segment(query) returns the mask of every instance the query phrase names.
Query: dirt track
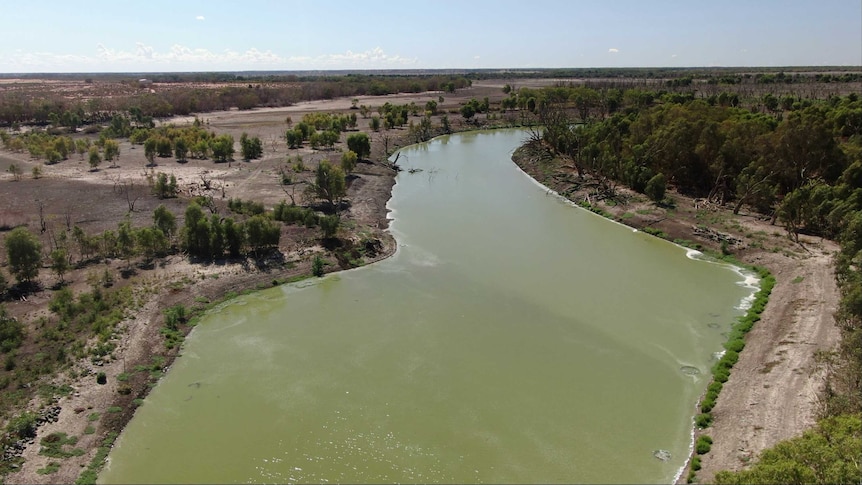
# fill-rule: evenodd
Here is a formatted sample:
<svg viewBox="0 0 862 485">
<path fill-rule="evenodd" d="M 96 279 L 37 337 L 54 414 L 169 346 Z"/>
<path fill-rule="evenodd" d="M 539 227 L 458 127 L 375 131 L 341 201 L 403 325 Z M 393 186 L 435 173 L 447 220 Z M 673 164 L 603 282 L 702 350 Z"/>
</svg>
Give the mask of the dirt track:
<svg viewBox="0 0 862 485">
<path fill-rule="evenodd" d="M 816 351 L 833 349 L 838 342 L 840 334 L 833 317 L 840 296 L 832 268 L 831 255 L 838 247 L 826 240 L 820 248 L 812 246 L 810 257 L 787 261 L 787 257 L 769 252 L 753 256 L 753 262 L 769 268 L 778 280 L 761 320 L 746 337 L 747 344 L 721 393 L 713 411 L 714 423 L 711 429 L 705 430 L 714 440 L 711 452 L 702 457 L 702 469 L 698 474 L 700 481 L 711 482 L 716 472 L 723 470 L 739 470 L 754 457 L 777 442 L 796 436 L 814 424 L 818 407 L 818 393 L 822 387 L 822 372 L 817 369 L 815 359 Z"/>
</svg>

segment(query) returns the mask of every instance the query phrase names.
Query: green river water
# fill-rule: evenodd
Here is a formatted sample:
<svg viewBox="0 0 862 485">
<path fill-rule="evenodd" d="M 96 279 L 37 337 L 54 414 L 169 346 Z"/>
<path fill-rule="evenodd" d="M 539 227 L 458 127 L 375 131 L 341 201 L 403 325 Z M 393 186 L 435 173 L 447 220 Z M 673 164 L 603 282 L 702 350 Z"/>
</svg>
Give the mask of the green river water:
<svg viewBox="0 0 862 485">
<path fill-rule="evenodd" d="M 454 135 L 402 150 L 400 174 L 389 205 L 398 248 L 395 256 L 371 266 L 235 298 L 210 312 L 188 338 L 183 353 L 121 434 L 100 477 L 101 483 L 310 482 L 670 483 L 684 463 L 690 446 L 692 416 L 726 332 L 753 288 L 730 266 L 696 260 L 684 249 L 573 207 L 528 178 L 510 161 L 511 152 L 526 136 L 522 130 L 503 130 Z M 667 462 L 653 456 L 660 449 L 671 452 Z"/>
</svg>

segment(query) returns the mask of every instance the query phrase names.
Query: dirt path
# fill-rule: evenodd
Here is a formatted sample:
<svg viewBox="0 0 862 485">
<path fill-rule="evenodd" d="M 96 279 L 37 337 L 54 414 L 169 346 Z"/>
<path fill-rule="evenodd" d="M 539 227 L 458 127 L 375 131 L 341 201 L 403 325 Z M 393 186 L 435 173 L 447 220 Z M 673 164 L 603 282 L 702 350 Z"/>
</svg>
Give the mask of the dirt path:
<svg viewBox="0 0 862 485">
<path fill-rule="evenodd" d="M 702 457 L 702 469 L 698 474 L 699 481 L 711 483 L 716 472 L 723 470 L 738 470 L 764 450 L 783 440 L 796 436 L 814 424 L 818 403 L 818 393 L 823 385 L 822 372 L 817 370 L 815 359 L 816 351 L 833 349 L 841 336 L 833 318 L 840 297 L 832 267 L 831 254 L 839 248 L 826 240 L 821 248 L 811 247 L 812 254 L 808 258 L 792 260 L 780 254 L 766 253 L 753 256 L 753 262 L 769 268 L 778 280 L 761 320 L 746 337 L 747 344 L 721 393 L 714 409 L 714 425 L 705 432 L 715 440 L 710 453 Z"/>
</svg>

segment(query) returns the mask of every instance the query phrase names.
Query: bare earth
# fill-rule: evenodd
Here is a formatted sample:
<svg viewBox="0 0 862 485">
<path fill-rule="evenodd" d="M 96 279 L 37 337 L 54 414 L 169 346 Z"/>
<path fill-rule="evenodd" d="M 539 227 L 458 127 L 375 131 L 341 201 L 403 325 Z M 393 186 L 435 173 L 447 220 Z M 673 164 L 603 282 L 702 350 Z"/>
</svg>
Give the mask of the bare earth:
<svg viewBox="0 0 862 485">
<path fill-rule="evenodd" d="M 794 437 L 814 424 L 818 407 L 818 393 L 822 388 L 822 372 L 817 369 L 814 359 L 816 351 L 833 349 L 841 336 L 832 316 L 837 309 L 839 294 L 833 271 L 831 254 L 839 249 L 832 243 L 825 240 L 821 247 L 811 247 L 812 254 L 806 258 L 788 262 L 785 256 L 770 253 L 756 255 L 753 262 L 771 269 L 778 280 L 761 321 L 757 323 L 747 337 L 747 344 L 721 393 L 713 412 L 714 422 L 712 428 L 704 431 L 715 439 L 710 453 L 702 457 L 702 469 L 697 475 L 702 481 L 711 482 L 715 473 L 722 470 L 738 470 L 765 449 L 780 441 Z"/>
<path fill-rule="evenodd" d="M 815 351 L 832 349 L 840 337 L 833 318 L 839 299 L 830 257 L 838 247 L 829 241 L 804 239 L 805 249 L 788 241 L 783 230 L 751 215 L 733 216 L 728 210 L 676 195 L 677 209 L 668 212 L 632 195 L 627 204 L 602 208 L 633 228 L 654 227 L 674 238 L 688 239 L 717 250 L 719 244 L 694 232 L 695 227 L 702 224 L 743 241 L 731 249 L 743 261 L 767 267 L 778 280 L 762 319 L 747 337 L 747 345 L 716 405 L 714 426 L 704 431 L 715 439 L 710 453 L 704 457 L 698 479 L 709 481 L 719 469 L 741 469 L 750 458 L 779 441 L 799 434 L 813 423 L 822 382 L 814 360 Z M 311 255 L 325 251 L 314 243 L 315 235 L 301 228 L 285 227 L 280 249 L 294 266 L 250 267 L 237 264 L 190 265 L 180 254 L 135 276 L 135 296 L 140 304 L 133 317 L 123 322 L 115 358 L 98 368 L 85 360 L 72 366 L 82 375 L 74 380 L 63 374 L 55 382 L 70 384 L 76 391 L 53 405 L 60 407 L 58 421 L 40 426 L 36 440 L 22 454 L 26 461 L 19 472 L 4 477 L 7 483 L 72 483 L 90 462 L 106 432 L 121 429 L 135 411 L 131 401 L 148 393 L 146 373 L 132 373 L 132 395 L 117 394 L 117 376 L 140 365 L 151 365 L 153 355 L 165 353 L 160 333 L 163 309 L 178 303 L 191 307 L 201 300 L 217 301 L 227 293 L 267 286 L 274 280 L 309 273 Z M 126 199 L 115 190 L 118 182 L 129 181 L 140 195 L 131 219 L 136 227 L 151 223 L 152 210 L 163 201 L 180 216 L 186 200 L 159 201 L 149 196 L 143 181 L 144 163 L 143 150 L 122 142 L 120 168 L 106 168 L 93 172 L 77 157 L 43 169 L 45 177 L 34 181 L 27 175 L 36 163 L 25 155 L 0 151 L 1 191 L 0 219 L 28 223 L 32 231 L 40 224 L 34 210 L 37 196 L 44 205 L 48 223 L 59 230 L 67 218 L 92 233 L 115 227 L 128 209 Z M 277 169 L 285 167 L 284 155 L 297 155 L 280 140 L 286 115 L 298 122 L 305 111 L 348 111 L 350 99 L 304 103 L 286 108 L 202 114 L 212 130 L 230 133 L 237 139 L 243 130 L 264 140 L 265 152 L 263 160 L 227 165 L 198 160 L 181 165 L 170 159 L 159 160 L 156 170 L 176 174 L 185 195 L 204 193 L 219 197 L 218 191 L 203 191 L 202 177 L 224 185 L 224 196 L 262 201 L 269 207 L 287 197 L 277 181 Z M 396 245 L 387 231 L 386 206 L 396 174 L 379 163 L 361 163 L 348 193 L 353 205 L 345 218 L 360 231 L 368 232 L 381 240 L 381 250 L 366 263 L 392 255 Z M 58 430 L 80 438 L 75 447 L 85 450 L 85 455 L 58 460 L 39 455 L 39 439 Z M 24 301 L 6 302 L 11 314 L 30 321 L 47 314 L 50 291 L 41 291 Z M 503 80 L 474 83 L 474 87 L 447 97 L 442 109 L 454 109 L 469 97 L 500 99 Z M 359 102 L 375 108 L 386 102 L 423 104 L 441 93 L 361 98 Z M 544 184 L 562 193 L 569 187 L 563 179 L 546 177 L 535 162 L 520 160 L 519 165 Z M 341 155 L 307 149 L 300 153 L 311 168 L 322 158 L 336 160 Z M 75 292 L 88 289 L 84 271 L 66 277 Z M 21 163 L 25 176 L 17 183 L 4 171 L 9 162 Z M 372 161 L 381 159 L 383 135 L 373 135 Z M 60 462 L 59 472 L 45 475 L 36 472 L 51 462 Z M 404 131 L 394 131 L 389 147 L 405 145 Z M 109 384 L 96 386 L 93 373 L 106 372 Z M 39 277 L 50 287 L 55 277 L 45 268 Z M 449 114 L 454 129 L 464 129 L 459 115 Z M 367 121 L 360 119 L 359 130 L 368 132 Z M 29 404 L 34 410 L 41 404 L 38 397 Z M 90 424 L 96 428 L 94 434 L 83 433 Z M 114 261 L 111 267 L 118 272 L 122 262 Z M 92 413 L 100 413 L 97 421 L 87 420 Z M 558 167 L 552 174 L 566 173 L 565 167 Z M 178 118 L 170 122 L 181 124 L 191 120 Z M 117 413 L 108 412 L 113 405 L 123 409 Z M 334 260 L 328 270 L 339 269 Z M 176 353 L 168 353 L 167 366 Z M 578 191 L 569 196 L 578 201 Z M 117 285 L 132 284 L 118 279 Z"/>
</svg>

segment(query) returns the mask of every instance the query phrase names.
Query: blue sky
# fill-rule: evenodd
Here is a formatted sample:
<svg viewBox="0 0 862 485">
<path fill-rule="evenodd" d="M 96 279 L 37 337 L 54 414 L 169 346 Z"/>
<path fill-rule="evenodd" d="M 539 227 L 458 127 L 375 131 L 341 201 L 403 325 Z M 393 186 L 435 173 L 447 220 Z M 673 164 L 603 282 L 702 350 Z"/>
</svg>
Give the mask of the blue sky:
<svg viewBox="0 0 862 485">
<path fill-rule="evenodd" d="M 0 0 L 0 23 L 4 32 L 0 48 L 0 73 L 33 72 L 155 72 L 190 71 L 373 69 L 735 66 L 862 65 L 862 1 L 858 0 L 526 0 L 440 0 L 426 1 L 328 0 L 136 1 Z"/>
</svg>

